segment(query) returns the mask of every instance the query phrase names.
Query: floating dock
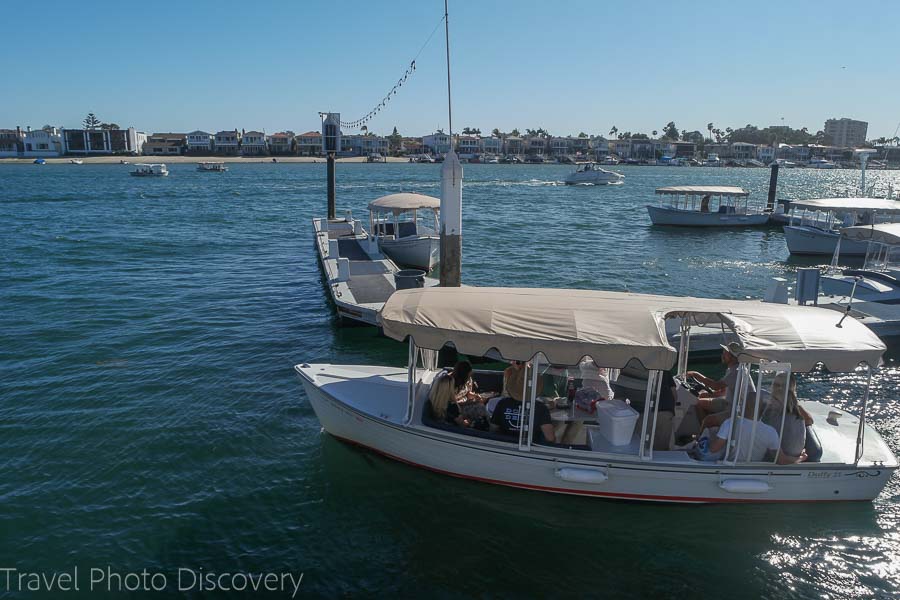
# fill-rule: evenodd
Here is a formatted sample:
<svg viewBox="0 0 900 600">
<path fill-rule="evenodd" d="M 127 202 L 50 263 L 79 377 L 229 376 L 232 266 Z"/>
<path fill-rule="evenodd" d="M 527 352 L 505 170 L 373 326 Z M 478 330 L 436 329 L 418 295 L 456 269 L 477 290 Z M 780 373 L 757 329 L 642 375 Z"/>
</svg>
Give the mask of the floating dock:
<svg viewBox="0 0 900 600">
<path fill-rule="evenodd" d="M 328 289 L 337 311 L 342 320 L 376 326 L 378 314 L 387 300 L 397 289 L 396 276 L 402 271 L 395 263 L 380 252 L 377 240 L 367 234 L 360 221 L 349 217 L 334 219 L 319 218 L 313 219 L 313 224 L 316 250 Z M 436 280 L 425 278 L 425 286 L 436 285 Z"/>
</svg>

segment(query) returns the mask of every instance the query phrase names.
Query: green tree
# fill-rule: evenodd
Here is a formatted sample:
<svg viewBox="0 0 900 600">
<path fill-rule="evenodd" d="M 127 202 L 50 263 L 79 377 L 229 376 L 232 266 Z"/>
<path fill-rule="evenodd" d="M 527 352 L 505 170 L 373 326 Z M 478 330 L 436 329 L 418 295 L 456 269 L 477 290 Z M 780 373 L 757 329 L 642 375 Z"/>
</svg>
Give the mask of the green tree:
<svg viewBox="0 0 900 600">
<path fill-rule="evenodd" d="M 520 131 L 516 128 L 514 128 L 510 133 L 511 136 L 516 137 L 520 137 L 521 135 Z"/>
<path fill-rule="evenodd" d="M 658 134 L 658 132 L 657 130 L 653 130 L 652 132 L 652 136 L 655 138 Z"/>
<path fill-rule="evenodd" d="M 120 129 L 120 125 L 113 123 L 101 123 L 99 127 L 104 130 L 116 130 Z"/>
<path fill-rule="evenodd" d="M 577 137 L 580 138 L 586 138 L 589 136 L 584 132 L 580 132 Z"/>
<path fill-rule="evenodd" d="M 83 121 L 84 127 L 86 129 L 93 129 L 97 128 L 101 124 L 100 120 L 96 117 L 94 113 L 89 112 Z"/>
<path fill-rule="evenodd" d="M 712 137 L 714 126 L 715 125 L 711 122 L 707 124 L 707 128 L 709 132 L 709 138 L 711 142 L 712 138 Z"/>
<path fill-rule="evenodd" d="M 634 133 L 629 136 L 631 139 L 646 140 L 650 139 L 648 135 L 643 133 Z"/>
<path fill-rule="evenodd" d="M 609 132 L 610 137 L 615 137 L 617 134 L 619 130 L 618 129 L 616 126 L 612 126 Z"/>
<path fill-rule="evenodd" d="M 670 140 L 677 141 L 679 138 L 679 131 L 674 121 L 669 121 L 663 129 L 663 137 Z"/>
<path fill-rule="evenodd" d="M 399 152 L 401 148 L 402 142 L 402 137 L 395 125 L 391 134 L 388 138 L 389 144 L 389 148 L 394 152 Z"/>
<path fill-rule="evenodd" d="M 501 132 L 498 128 L 494 128 L 491 133 L 492 133 L 492 136 L 497 137 L 502 137 L 502 133 Z"/>
</svg>

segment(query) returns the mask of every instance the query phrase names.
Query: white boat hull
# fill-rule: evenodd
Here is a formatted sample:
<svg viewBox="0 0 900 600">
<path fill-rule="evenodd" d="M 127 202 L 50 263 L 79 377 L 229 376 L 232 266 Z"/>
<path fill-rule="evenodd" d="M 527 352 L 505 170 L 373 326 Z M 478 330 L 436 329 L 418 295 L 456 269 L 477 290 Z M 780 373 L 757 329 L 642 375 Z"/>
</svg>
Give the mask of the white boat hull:
<svg viewBox="0 0 900 600">
<path fill-rule="evenodd" d="M 411 236 L 406 238 L 396 239 L 379 239 L 380 250 L 399 265 L 421 269 L 427 272 L 431 270 L 438 260 L 440 247 L 440 240 L 438 236 Z"/>
<path fill-rule="evenodd" d="M 839 234 L 808 226 L 796 225 L 786 225 L 784 229 L 785 238 L 790 254 L 833 256 L 839 238 Z M 842 240 L 840 255 L 845 256 L 865 256 L 869 243 L 850 240 Z"/>
<path fill-rule="evenodd" d="M 820 287 L 823 294 L 829 296 L 849 297 L 852 292 L 854 300 L 858 300 L 870 302 L 894 304 L 900 303 L 900 282 L 895 278 L 900 275 L 897 271 L 883 272 L 861 271 L 852 271 L 848 274 L 823 275 L 820 280 Z"/>
<path fill-rule="evenodd" d="M 685 452 L 656 452 L 653 462 L 630 456 L 534 445 L 530 451 L 519 450 L 517 443 L 480 438 L 415 424 L 403 425 L 406 402 L 406 370 L 372 367 L 340 367 L 329 365 L 301 365 L 296 367 L 312 406 L 325 431 L 338 438 L 410 465 L 453 476 L 493 484 L 539 491 L 606 498 L 683 503 L 871 500 L 879 494 L 897 465 L 858 467 L 847 465 L 808 463 L 774 468 L 771 464 L 732 467 L 716 463 L 702 463 L 685 458 Z M 867 442 L 872 437 L 885 446 L 875 432 L 867 428 Z M 338 398 L 350 395 L 357 399 L 351 403 Z M 353 369 L 361 370 L 354 379 Z M 326 372 L 338 374 L 328 378 Z"/>
<path fill-rule="evenodd" d="M 767 214 L 748 213 L 750 214 L 712 212 L 704 213 L 695 210 L 690 211 L 652 205 L 646 205 L 651 221 L 654 225 L 700 227 L 736 227 L 757 226 L 767 224 L 769 218 Z"/>
<path fill-rule="evenodd" d="M 599 172 L 576 172 L 568 175 L 565 180 L 565 184 L 570 185 L 602 185 L 617 184 L 623 182 L 624 178 L 622 175 Z"/>
</svg>

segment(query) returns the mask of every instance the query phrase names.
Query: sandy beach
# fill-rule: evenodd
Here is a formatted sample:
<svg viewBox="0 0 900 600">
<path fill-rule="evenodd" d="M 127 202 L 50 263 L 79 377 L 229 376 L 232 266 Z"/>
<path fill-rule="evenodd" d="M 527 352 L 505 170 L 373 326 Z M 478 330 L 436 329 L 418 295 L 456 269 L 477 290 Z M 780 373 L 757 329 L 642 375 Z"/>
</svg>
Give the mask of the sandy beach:
<svg viewBox="0 0 900 600">
<path fill-rule="evenodd" d="M 313 157 L 285 156 L 269 157 L 261 156 L 253 157 L 185 156 L 93 156 L 89 157 L 73 156 L 46 158 L 46 164 L 69 164 L 72 159 L 82 160 L 86 164 L 119 164 L 124 160 L 131 164 L 140 163 L 167 163 L 165 164 L 212 162 L 239 163 L 271 163 L 274 157 L 278 163 L 323 163 L 327 160 L 323 157 Z M 0 158 L 0 164 L 33 164 L 34 157 L 27 158 Z M 337 162 L 351 163 L 358 162 L 366 163 L 366 157 L 348 157 L 346 158 L 338 158 Z M 400 157 L 387 157 L 387 162 L 408 162 L 408 158 Z"/>
</svg>

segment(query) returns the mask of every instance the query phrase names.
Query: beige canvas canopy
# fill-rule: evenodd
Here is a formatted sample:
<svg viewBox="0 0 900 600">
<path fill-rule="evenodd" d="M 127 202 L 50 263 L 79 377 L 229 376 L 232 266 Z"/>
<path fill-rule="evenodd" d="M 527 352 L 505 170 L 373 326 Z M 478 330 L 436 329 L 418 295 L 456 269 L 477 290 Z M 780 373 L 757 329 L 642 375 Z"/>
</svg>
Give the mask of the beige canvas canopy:
<svg viewBox="0 0 900 600">
<path fill-rule="evenodd" d="M 886 347 L 869 329 L 851 318 L 844 321 L 842 329 L 835 326 L 842 315 L 825 309 L 754 302 L 671 297 L 614 292 L 581 290 L 464 287 L 460 288 L 427 288 L 394 292 L 379 315 L 384 334 L 400 341 L 412 337 L 418 346 L 437 350 L 449 342 L 461 353 L 484 357 L 493 348 L 505 359 L 528 360 L 541 352 L 553 364 L 574 365 L 587 355 L 603 366 L 621 368 L 634 358 L 650 369 L 670 370 L 676 360 L 676 351 L 668 342 L 665 332 L 665 318 L 682 317 L 694 324 L 723 323 L 736 334 L 742 349 L 739 359 L 745 362 L 764 360 L 790 362 L 795 371 L 809 371 L 822 361 L 831 371 L 852 371 L 862 362 L 876 366 Z"/>
<path fill-rule="evenodd" d="M 741 197 L 742 196 L 749 196 L 749 192 L 740 187 L 732 186 L 670 186 L 656 189 L 656 194 L 685 195 L 691 196 L 700 195 L 710 195 L 733 196 Z"/>
<path fill-rule="evenodd" d="M 853 198 L 835 198 L 800 200 L 791 200 L 791 208 L 798 208 L 812 210 L 840 212 L 858 212 L 875 211 L 881 213 L 900 213 L 900 202 L 887 199 L 857 197 Z"/>
<path fill-rule="evenodd" d="M 858 241 L 871 241 L 884 244 L 900 244 L 900 223 L 883 223 L 867 226 L 855 226 L 843 228 L 841 231 L 843 238 Z"/>
<path fill-rule="evenodd" d="M 440 209 L 440 199 L 416 193 L 397 193 L 384 196 L 373 201 L 369 205 L 369 210 L 399 212 L 421 209 Z"/>
</svg>

